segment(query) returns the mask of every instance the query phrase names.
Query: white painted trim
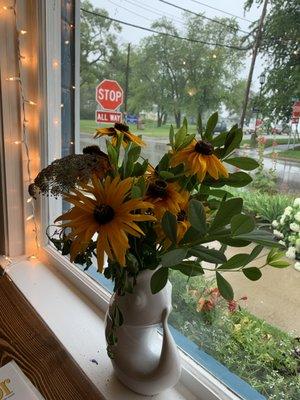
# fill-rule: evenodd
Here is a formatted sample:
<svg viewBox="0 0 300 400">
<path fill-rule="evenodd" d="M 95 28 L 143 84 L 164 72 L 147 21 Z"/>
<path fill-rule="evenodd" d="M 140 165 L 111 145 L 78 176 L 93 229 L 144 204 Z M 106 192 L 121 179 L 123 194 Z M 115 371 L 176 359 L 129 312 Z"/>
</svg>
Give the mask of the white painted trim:
<svg viewBox="0 0 300 400">
<path fill-rule="evenodd" d="M 46 75 L 45 74 L 46 84 L 45 109 L 47 111 L 46 127 L 47 147 L 46 165 L 57 159 L 61 157 L 61 0 L 47 0 L 47 2 L 41 2 L 45 15 L 45 36 L 46 42 L 44 43 L 45 51 L 44 58 Z M 49 198 L 49 210 L 48 221 L 54 221 L 57 216 L 61 214 L 62 210 L 62 203 L 61 199 L 56 200 L 53 198 Z"/>
<path fill-rule="evenodd" d="M 75 125 L 74 123 L 75 129 L 74 135 L 75 147 L 75 153 L 80 153 L 80 0 L 75 0 L 75 92 L 74 105 Z"/>
</svg>

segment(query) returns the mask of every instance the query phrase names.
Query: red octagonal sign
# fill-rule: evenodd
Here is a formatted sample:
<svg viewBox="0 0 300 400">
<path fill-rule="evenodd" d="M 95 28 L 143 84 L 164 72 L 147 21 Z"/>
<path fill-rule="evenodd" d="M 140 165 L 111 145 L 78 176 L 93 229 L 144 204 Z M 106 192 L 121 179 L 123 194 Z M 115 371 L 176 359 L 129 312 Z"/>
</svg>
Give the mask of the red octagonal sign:
<svg viewBox="0 0 300 400">
<path fill-rule="evenodd" d="M 116 110 L 123 102 L 123 90 L 117 81 L 113 80 L 109 80 L 105 79 L 96 87 L 96 100 L 101 107 L 106 110 Z"/>
</svg>

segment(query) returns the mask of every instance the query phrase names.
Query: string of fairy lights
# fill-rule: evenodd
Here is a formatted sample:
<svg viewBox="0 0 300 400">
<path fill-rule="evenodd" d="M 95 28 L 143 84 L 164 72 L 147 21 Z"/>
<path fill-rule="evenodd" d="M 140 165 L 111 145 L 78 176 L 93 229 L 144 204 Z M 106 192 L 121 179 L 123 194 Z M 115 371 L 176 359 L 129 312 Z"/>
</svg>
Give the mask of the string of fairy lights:
<svg viewBox="0 0 300 400">
<path fill-rule="evenodd" d="M 27 29 L 19 28 L 18 24 L 17 5 L 17 0 L 14 0 L 13 5 L 2 6 L 2 12 L 11 12 L 13 16 L 13 21 L 16 40 L 16 56 L 17 60 L 16 67 L 16 72 L 14 75 L 6 77 L 6 81 L 17 84 L 20 102 L 20 107 L 19 111 L 20 115 L 21 131 L 21 138 L 12 142 L 12 144 L 19 146 L 23 146 L 24 151 L 23 154 L 23 160 L 25 167 L 25 171 L 27 176 L 25 180 L 29 184 L 33 182 L 33 175 L 31 166 L 32 162 L 30 156 L 28 126 L 30 119 L 30 108 L 38 105 L 36 101 L 27 97 L 25 92 L 25 88 L 23 82 L 23 70 L 26 57 L 22 53 L 22 37 L 28 34 Z M 32 254 L 27 258 L 31 260 L 37 258 L 38 253 L 40 246 L 38 232 L 38 224 L 36 214 L 35 205 L 32 198 L 28 196 L 26 202 L 30 209 L 29 215 L 25 219 L 25 223 L 31 224 L 34 235 L 35 248 Z M 13 264 L 13 260 L 9 256 L 5 255 L 1 257 L 4 261 L 1 266 L 3 271 L 4 275 Z"/>
</svg>

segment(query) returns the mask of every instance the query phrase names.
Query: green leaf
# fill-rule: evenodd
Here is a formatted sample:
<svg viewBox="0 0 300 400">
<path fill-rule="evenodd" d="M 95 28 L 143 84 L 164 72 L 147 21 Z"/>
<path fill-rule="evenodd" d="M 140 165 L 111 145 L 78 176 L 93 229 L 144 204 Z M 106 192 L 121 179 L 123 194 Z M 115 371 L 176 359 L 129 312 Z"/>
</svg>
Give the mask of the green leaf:
<svg viewBox="0 0 300 400">
<path fill-rule="evenodd" d="M 192 226 L 194 228 L 199 232 L 200 236 L 204 236 L 205 235 L 207 231 L 206 220 L 206 215 L 205 210 L 201 202 L 195 199 L 191 199 L 189 203 L 188 210 L 188 219 Z"/>
<path fill-rule="evenodd" d="M 225 198 L 229 198 L 233 197 L 233 195 L 225 190 L 219 189 L 213 189 L 209 191 L 209 195 L 212 196 L 214 196 L 220 198 L 224 198 L 225 195 L 227 197 Z"/>
<path fill-rule="evenodd" d="M 118 165 L 118 153 L 116 149 L 111 143 L 109 140 L 106 140 L 106 145 L 107 151 L 111 164 L 115 166 L 116 168 Z"/>
<path fill-rule="evenodd" d="M 157 293 L 162 289 L 163 289 L 166 284 L 167 284 L 168 278 L 168 268 L 164 268 L 162 267 L 155 271 L 151 278 L 150 285 L 152 294 L 156 294 Z"/>
<path fill-rule="evenodd" d="M 289 266 L 290 266 L 290 262 L 289 261 L 281 260 L 277 260 L 273 261 L 269 263 L 268 264 L 273 267 L 278 268 L 285 268 Z"/>
<path fill-rule="evenodd" d="M 237 167 L 244 170 L 250 171 L 255 169 L 258 168 L 259 165 L 257 161 L 251 158 L 247 157 L 236 157 L 232 158 L 223 160 L 225 162 L 229 164 Z"/>
<path fill-rule="evenodd" d="M 234 215 L 239 214 L 241 213 L 243 204 L 243 200 L 240 198 L 231 198 L 229 199 L 221 202 L 220 206 L 212 222 L 209 230 L 212 232 L 225 226 L 230 223 L 231 220 Z"/>
<path fill-rule="evenodd" d="M 216 181 L 209 177 L 206 177 L 202 184 L 213 187 L 221 187 L 225 185 L 227 185 L 233 187 L 242 187 L 246 186 L 253 181 L 250 175 L 244 172 L 236 172 L 234 173 L 230 173 L 228 177 L 229 178 L 221 178 Z"/>
<path fill-rule="evenodd" d="M 224 157 L 229 154 L 234 150 L 239 147 L 240 143 L 242 140 L 243 134 L 241 129 L 236 127 L 232 127 L 227 136 L 225 142 L 223 156 Z"/>
<path fill-rule="evenodd" d="M 254 230 L 254 231 L 236 236 L 236 238 L 238 238 L 244 240 L 248 240 L 252 242 L 260 244 L 264 246 L 271 247 L 275 247 L 282 248 L 282 245 L 277 242 L 274 238 L 273 234 L 269 232 L 260 230 Z"/>
<path fill-rule="evenodd" d="M 262 275 L 262 274 L 259 268 L 254 267 L 250 267 L 242 270 L 242 271 L 247 278 L 252 281 L 256 281 L 260 279 Z"/>
<path fill-rule="evenodd" d="M 256 246 L 255 246 L 251 253 L 250 252 L 248 263 L 249 263 L 257 258 L 258 255 L 260 254 L 264 247 L 263 245 L 258 245 Z"/>
<path fill-rule="evenodd" d="M 174 269 L 172 270 L 177 270 L 184 274 L 185 275 L 191 277 L 201 275 L 205 274 L 204 273 L 204 271 L 202 267 L 199 263 L 194 262 L 196 261 L 191 261 L 187 260 L 189 261 L 184 261 L 179 264 L 170 268 Z"/>
<path fill-rule="evenodd" d="M 210 140 L 208 139 L 212 139 L 212 135 L 213 131 L 217 124 L 218 120 L 218 112 L 214 112 L 209 118 L 207 122 L 205 131 L 204 138 Z"/>
<path fill-rule="evenodd" d="M 220 266 L 219 265 L 218 270 L 230 269 L 234 269 L 242 267 L 248 263 L 249 258 L 249 254 L 243 253 L 239 254 L 237 254 L 231 257 L 228 261 L 224 263 Z"/>
<path fill-rule="evenodd" d="M 140 198 L 142 195 L 142 191 L 140 187 L 138 186 L 133 186 L 131 190 L 131 198 Z"/>
<path fill-rule="evenodd" d="M 206 248 L 205 246 L 197 245 L 198 246 L 191 247 L 188 251 L 189 256 L 195 256 L 200 259 L 198 260 L 204 261 L 215 264 L 220 264 L 226 262 L 226 257 L 222 251 L 214 249 Z"/>
<path fill-rule="evenodd" d="M 252 242 L 248 241 L 242 240 L 234 238 L 228 237 L 222 237 L 220 238 L 216 238 L 220 243 L 228 245 L 234 247 L 243 247 L 247 246 Z"/>
<path fill-rule="evenodd" d="M 275 248 L 272 248 L 268 254 L 267 258 L 267 262 L 268 264 L 273 261 L 276 261 L 280 259 L 285 256 L 285 253 L 281 251 L 277 251 L 279 250 Z"/>
<path fill-rule="evenodd" d="M 166 236 L 166 237 L 170 239 L 172 243 L 176 243 L 177 241 L 177 221 L 176 216 L 168 211 L 166 211 L 163 216 L 161 225 Z"/>
<path fill-rule="evenodd" d="M 220 293 L 223 297 L 224 298 L 229 301 L 233 300 L 234 296 L 233 290 L 230 284 L 229 283 L 220 273 L 216 272 L 216 277 L 218 289 L 219 289 Z"/>
<path fill-rule="evenodd" d="M 162 178 L 163 179 L 165 180 L 174 178 L 174 174 L 168 171 L 160 171 L 159 174 Z"/>
<path fill-rule="evenodd" d="M 180 263 L 181 263 L 186 256 L 187 254 L 187 249 L 181 249 L 175 249 L 168 252 L 164 254 L 161 260 L 161 263 L 163 267 L 171 267 Z"/>
<path fill-rule="evenodd" d="M 214 138 L 213 138 L 211 142 L 214 147 L 220 147 L 224 145 L 225 143 L 226 138 L 228 134 L 228 132 L 221 132 L 219 135 Z"/>
<path fill-rule="evenodd" d="M 141 164 L 140 162 L 136 162 L 133 169 L 132 176 L 136 177 L 144 175 L 145 171 L 146 172 L 148 165 L 148 160 L 146 160 Z"/>
<path fill-rule="evenodd" d="M 231 231 L 233 236 L 235 236 L 253 231 L 255 227 L 255 223 L 252 217 L 243 214 L 239 214 L 234 216 L 233 216 L 231 220 Z"/>
<path fill-rule="evenodd" d="M 183 244 L 194 242 L 196 240 L 201 236 L 197 230 L 191 226 L 186 232 L 183 238 L 180 243 Z"/>
<path fill-rule="evenodd" d="M 175 136 L 175 147 L 176 149 L 182 144 L 184 139 L 187 134 L 187 132 L 186 125 L 183 124 L 176 133 Z"/>
</svg>

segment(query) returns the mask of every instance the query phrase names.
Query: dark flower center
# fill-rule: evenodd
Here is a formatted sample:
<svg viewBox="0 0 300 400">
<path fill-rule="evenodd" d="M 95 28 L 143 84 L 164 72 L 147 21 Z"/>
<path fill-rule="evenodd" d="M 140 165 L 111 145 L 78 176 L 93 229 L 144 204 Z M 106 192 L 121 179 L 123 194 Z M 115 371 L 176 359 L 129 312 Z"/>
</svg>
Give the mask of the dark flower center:
<svg viewBox="0 0 300 400">
<path fill-rule="evenodd" d="M 108 205 L 97 205 L 94 210 L 93 215 L 95 220 L 101 225 L 103 225 L 109 222 L 113 219 L 115 214 L 113 208 Z"/>
<path fill-rule="evenodd" d="M 162 197 L 166 194 L 167 188 L 167 184 L 165 181 L 161 180 L 157 180 L 153 183 L 150 183 L 149 187 L 148 188 L 148 194 L 154 197 Z"/>
<path fill-rule="evenodd" d="M 182 221 L 186 220 L 186 212 L 183 210 L 181 210 L 177 215 L 177 221 L 181 222 Z"/>
<path fill-rule="evenodd" d="M 129 126 L 128 126 L 124 124 L 119 123 L 115 123 L 114 126 L 114 128 L 120 131 L 128 132 L 129 130 Z"/>
<path fill-rule="evenodd" d="M 195 151 L 203 155 L 211 155 L 213 152 L 213 147 L 211 143 L 207 141 L 200 140 L 196 143 L 195 147 Z"/>
</svg>

